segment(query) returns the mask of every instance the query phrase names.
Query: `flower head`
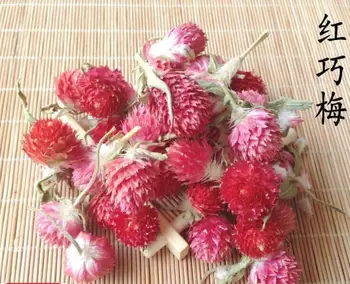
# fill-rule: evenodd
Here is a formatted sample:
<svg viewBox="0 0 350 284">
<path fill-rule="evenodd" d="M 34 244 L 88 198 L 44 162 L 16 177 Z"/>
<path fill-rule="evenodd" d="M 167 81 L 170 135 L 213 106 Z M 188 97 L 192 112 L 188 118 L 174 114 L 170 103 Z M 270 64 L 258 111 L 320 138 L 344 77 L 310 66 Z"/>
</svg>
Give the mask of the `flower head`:
<svg viewBox="0 0 350 284">
<path fill-rule="evenodd" d="M 116 215 L 116 220 L 114 228 L 117 237 L 123 244 L 134 247 L 145 247 L 151 242 L 155 240 L 156 236 L 160 229 L 160 227 L 157 210 L 148 206 L 143 206 L 145 207 L 140 208 L 138 212 L 130 214 L 126 214 L 121 212 Z"/>
<path fill-rule="evenodd" d="M 71 277 L 75 281 L 79 283 L 86 282 L 91 282 L 109 273 L 115 265 L 115 253 L 113 248 L 105 237 L 97 237 L 85 232 L 81 232 L 75 239 L 82 251 L 80 253 L 72 243 L 65 251 L 65 263 L 64 270 L 65 274 Z"/>
<path fill-rule="evenodd" d="M 284 251 L 280 251 L 266 258 L 261 259 L 254 262 L 251 267 L 248 279 L 248 284 L 267 284 L 271 283 L 280 284 L 295 284 L 299 282 L 300 276 L 301 271 L 297 262 L 294 256 L 290 256 Z"/>
<path fill-rule="evenodd" d="M 182 186 L 180 182 L 176 177 L 175 173 L 170 170 L 168 164 L 164 161 L 163 161 L 159 163 L 159 167 L 160 171 L 158 178 L 158 183 L 156 187 L 154 188 L 155 192 L 155 198 L 160 199 L 161 199 L 168 196 L 173 196 L 179 193 L 182 188 Z"/>
<path fill-rule="evenodd" d="M 91 130 L 90 135 L 96 144 L 97 143 L 98 143 L 105 134 L 114 127 L 115 127 L 115 132 L 114 130 L 113 134 L 117 134 L 121 129 L 121 125 L 123 120 L 123 117 L 119 116 L 112 116 L 102 120 Z"/>
<path fill-rule="evenodd" d="M 71 69 L 73 70 L 66 71 L 60 74 L 60 76 L 55 80 L 56 93 L 57 97 L 67 106 L 73 108 L 78 111 L 82 111 L 81 101 L 81 95 L 77 86 L 78 81 L 81 77 L 83 73 L 81 69 Z"/>
<path fill-rule="evenodd" d="M 237 92 L 241 92 L 247 90 L 251 90 L 256 91 L 261 94 L 267 94 L 266 88 L 265 84 L 261 78 L 255 75 L 252 72 L 239 70 L 238 71 L 231 81 L 231 89 Z"/>
<path fill-rule="evenodd" d="M 204 74 L 207 74 L 209 69 L 210 60 L 210 56 L 208 55 L 199 55 L 201 56 L 197 56 L 193 61 L 192 60 L 188 66 L 187 65 L 186 71 L 191 74 L 195 77 L 200 77 Z M 224 63 L 224 61 L 220 56 L 214 55 L 214 61 L 215 59 L 217 63 L 222 64 Z"/>
<path fill-rule="evenodd" d="M 169 31 L 166 37 L 156 42 L 152 43 L 146 55 L 149 61 L 151 60 L 160 59 L 176 62 L 180 62 L 187 61 L 194 58 L 198 54 L 203 51 L 204 51 L 207 40 L 204 33 L 197 25 L 190 23 L 186 23 L 175 28 Z"/>
<path fill-rule="evenodd" d="M 177 72 L 168 72 L 163 77 L 163 81 L 168 85 L 171 95 L 174 118 L 173 125 L 170 124 L 167 100 L 165 93 L 158 89 L 154 88 L 150 89 L 150 97 L 149 101 L 150 107 L 150 111 L 155 114 L 162 125 L 166 128 L 167 132 L 172 132 L 181 137 L 190 137 L 198 134 L 204 130 L 210 120 L 213 104 L 209 94 L 202 88 L 198 84 L 198 83 L 185 74 Z"/>
<path fill-rule="evenodd" d="M 93 67 L 83 74 L 78 82 L 78 86 L 81 93 L 81 104 L 86 112 L 94 117 L 101 118 L 106 118 L 114 114 L 120 114 L 134 95 L 134 91 L 130 84 L 125 81 L 121 73 L 117 69 L 113 71 L 107 67 Z"/>
<path fill-rule="evenodd" d="M 294 128 L 301 124 L 303 121 L 301 117 L 294 111 L 284 109 L 280 111 L 278 115 L 278 119 L 281 131 L 282 132 L 286 132 L 289 127 L 293 127 Z"/>
<path fill-rule="evenodd" d="M 158 164 L 148 160 L 134 159 L 126 157 L 117 157 L 116 159 L 106 165 L 105 170 L 107 190 L 111 197 L 111 201 L 114 206 L 120 208 L 122 212 L 130 214 L 136 211 L 140 208 L 142 208 L 145 203 L 154 197 L 154 189 L 157 185 L 159 172 Z"/>
<path fill-rule="evenodd" d="M 259 91 L 251 90 L 244 90 L 242 91 L 237 93 L 237 94 L 239 97 L 241 99 L 245 101 L 249 102 L 253 104 L 265 105 L 267 98 L 266 94 L 262 93 L 257 92 Z"/>
<path fill-rule="evenodd" d="M 190 243 L 190 247 L 193 254 L 195 258 L 208 262 L 217 262 L 225 260 L 229 258 L 232 254 L 234 247 L 233 236 L 233 227 L 229 221 L 225 218 L 220 216 L 207 216 L 190 227 L 188 234 L 188 239 Z"/>
<path fill-rule="evenodd" d="M 217 214 L 225 209 L 223 201 L 221 194 L 220 189 L 212 185 L 208 184 L 202 184 L 198 183 L 196 184 L 190 185 L 186 192 L 186 195 L 192 207 L 202 215 L 213 215 Z"/>
<path fill-rule="evenodd" d="M 222 184 L 221 189 L 224 199 L 228 204 L 230 209 L 233 213 L 246 216 L 248 218 L 256 218 L 268 213 L 274 206 L 277 203 L 279 195 L 279 186 L 281 182 L 281 178 L 276 174 L 274 170 L 270 165 L 256 162 L 240 161 L 227 169 L 222 179 Z"/>
<path fill-rule="evenodd" d="M 93 175 L 94 171 L 96 167 L 96 162 L 91 160 L 86 160 L 88 161 L 83 161 L 79 163 L 75 163 L 74 168 L 73 166 L 72 180 L 74 187 L 79 189 L 82 190 L 88 185 Z M 105 189 L 105 185 L 103 181 L 103 177 L 101 172 L 99 172 L 94 182 L 89 191 L 91 193 L 97 193 L 104 190 Z"/>
<path fill-rule="evenodd" d="M 171 171 L 175 173 L 177 177 L 180 181 L 185 182 L 194 183 L 206 180 L 211 180 L 211 174 L 210 170 L 212 161 L 213 149 L 208 143 L 205 139 L 195 140 L 183 139 L 177 141 L 170 145 L 167 151 L 168 156 L 167 163 Z M 217 176 L 213 177 L 217 179 Z"/>
<path fill-rule="evenodd" d="M 282 145 L 282 135 L 276 118 L 270 111 L 260 108 L 251 110 L 241 121 L 237 122 L 232 126 L 232 130 L 228 137 L 229 143 L 235 155 L 241 159 L 246 160 L 271 161 L 281 149 Z"/>
<path fill-rule="evenodd" d="M 40 209 L 45 214 L 37 213 L 36 216 L 36 228 L 40 237 L 48 244 L 52 245 L 61 246 L 66 246 L 66 247 L 70 244 L 68 240 L 52 222 L 52 221 L 44 215 L 48 215 L 55 220 L 56 224 L 62 228 L 74 238 L 83 230 L 83 225 L 81 220 L 79 216 L 79 212 L 74 207 L 72 203 L 68 201 L 61 202 L 53 201 L 42 204 Z"/>
<path fill-rule="evenodd" d="M 57 119 L 41 119 L 36 121 L 27 134 L 25 134 L 23 144 L 23 149 L 30 158 L 35 162 L 56 168 L 59 167 L 70 167 L 75 162 L 83 160 L 88 152 L 84 147 L 81 141 L 76 136 L 76 134 L 70 126 Z"/>
<path fill-rule="evenodd" d="M 263 219 L 249 220 L 243 216 L 238 216 L 236 225 L 235 226 L 235 242 L 238 249 L 241 253 L 256 259 L 267 256 L 279 250 L 279 249 L 289 233 L 295 228 L 295 216 L 292 210 L 286 205 L 282 203 L 275 207 L 267 218 Z"/>
<path fill-rule="evenodd" d="M 149 105 L 140 104 L 132 109 L 132 110 L 125 119 L 122 125 L 123 132 L 126 133 L 128 132 L 136 126 L 140 126 L 141 128 L 139 132 L 135 135 L 131 138 L 137 141 L 152 141 L 157 142 L 161 134 L 165 133 L 166 131 L 161 123 L 155 114 L 150 110 Z"/>
</svg>

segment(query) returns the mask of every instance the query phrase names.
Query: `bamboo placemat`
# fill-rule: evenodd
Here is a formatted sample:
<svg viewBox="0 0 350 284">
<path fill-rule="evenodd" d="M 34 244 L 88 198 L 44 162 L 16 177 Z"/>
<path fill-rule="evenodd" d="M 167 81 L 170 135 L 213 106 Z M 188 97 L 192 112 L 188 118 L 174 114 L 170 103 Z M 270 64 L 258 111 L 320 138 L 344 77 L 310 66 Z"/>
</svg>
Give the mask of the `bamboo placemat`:
<svg viewBox="0 0 350 284">
<path fill-rule="evenodd" d="M 265 1 L 191 0 L 85 1 L 81 0 L 67 1 L 13 1 L 0 2 L 0 198 L 0 282 L 49 282 L 72 283 L 63 273 L 63 249 L 49 248 L 37 237 L 34 227 L 33 214 L 27 210 L 27 206 L 39 206 L 33 188 L 35 179 L 41 176 L 39 168 L 29 161 L 21 149 L 21 136 L 29 128 L 24 120 L 21 107 L 16 96 L 16 82 L 20 77 L 23 90 L 28 96 L 30 108 L 37 117 L 40 113 L 39 106 L 46 105 L 53 101 L 53 77 L 66 69 L 79 66 L 82 62 L 121 68 L 127 79 L 132 81 L 133 54 L 146 38 L 162 35 L 170 28 L 187 21 L 196 22 L 206 31 L 209 39 L 208 50 L 226 57 L 239 54 L 265 29 L 270 29 L 271 36 L 251 54 L 244 63 L 244 69 L 254 69 L 267 83 L 271 99 L 283 95 L 301 99 L 309 99 L 317 103 L 321 101 L 321 90 L 329 95 L 332 90 L 342 97 L 344 105 L 350 110 L 349 60 L 350 56 L 350 2 L 346 0 L 291 0 Z M 322 206 L 315 205 L 313 218 L 308 219 L 297 209 L 298 228 L 291 236 L 290 246 L 303 268 L 302 283 L 350 283 L 350 221 L 343 216 Z M 309 170 L 316 195 L 321 198 L 349 211 L 350 189 L 349 165 L 350 157 L 349 114 L 336 128 L 331 120 L 322 125 L 319 119 L 314 119 L 318 109 L 315 107 L 301 114 L 305 122 L 298 131 L 309 140 L 310 150 L 304 162 Z M 92 231 L 99 235 L 108 235 L 117 249 L 117 266 L 111 274 L 95 283 L 122 283 L 197 284 L 202 275 L 212 266 L 196 261 L 191 256 L 179 262 L 165 249 L 149 260 L 143 257 L 139 251 L 125 247 L 115 242 L 112 234 L 94 227 Z M 319 24 L 326 12 L 334 22 L 344 22 L 339 32 L 348 37 L 347 41 L 318 43 Z M 341 85 L 336 88 L 332 78 L 337 74 L 328 73 L 318 79 L 315 74 L 321 70 L 317 60 L 341 55 L 348 56 L 341 63 L 345 69 Z M 75 193 L 63 187 L 62 193 L 73 197 Z"/>
</svg>

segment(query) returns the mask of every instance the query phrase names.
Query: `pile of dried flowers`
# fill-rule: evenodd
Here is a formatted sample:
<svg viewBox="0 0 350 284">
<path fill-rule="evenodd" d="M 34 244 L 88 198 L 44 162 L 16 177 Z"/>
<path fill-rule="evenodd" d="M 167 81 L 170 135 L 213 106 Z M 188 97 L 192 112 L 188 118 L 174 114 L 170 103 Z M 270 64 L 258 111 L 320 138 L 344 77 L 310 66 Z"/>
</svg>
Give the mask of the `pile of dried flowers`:
<svg viewBox="0 0 350 284">
<path fill-rule="evenodd" d="M 219 56 L 204 53 L 207 41 L 205 34 L 196 24 L 187 23 L 170 30 L 164 38 L 148 40 L 135 56 L 137 77 L 134 88 L 126 81 L 119 70 L 112 70 L 108 67 L 85 64 L 80 68 L 67 71 L 56 77 L 55 88 L 58 102 L 42 109 L 52 114 L 52 118 L 36 119 L 30 114 L 24 94 L 19 91 L 28 121 L 33 125 L 23 139 L 23 149 L 33 161 L 43 166 L 45 177 L 37 183 L 42 202 L 40 209 L 36 209 L 36 227 L 40 236 L 47 244 L 65 247 L 65 273 L 78 282 L 89 282 L 103 276 L 111 270 L 115 263 L 115 251 L 106 238 L 93 235 L 86 230 L 87 217 L 101 227 L 114 231 L 117 239 L 127 246 L 146 248 L 159 241 L 160 216 L 156 208 L 159 200 L 185 192 L 184 200 L 178 208 L 190 216 L 180 230 L 187 228 L 184 233 L 194 257 L 206 262 L 219 262 L 231 258 L 236 249 L 242 254 L 241 262 L 228 266 L 220 266 L 206 275 L 214 272 L 221 284 L 241 279 L 249 266 L 248 283 L 297 283 L 300 271 L 295 259 L 286 250 L 285 243 L 288 235 L 296 226 L 295 214 L 286 201 L 296 196 L 299 190 L 305 192 L 318 201 L 310 191 L 310 185 L 301 164 L 301 155 L 307 146 L 305 140 L 297 137 L 294 127 L 303 122 L 296 111 L 310 108 L 311 102 L 283 97 L 273 101 L 269 100 L 266 87 L 261 78 L 240 68 L 244 58 L 268 35 L 267 31 L 241 55 L 226 61 Z M 53 185 L 64 180 L 75 190 L 81 191 L 75 200 L 60 196 Z M 79 120 L 71 117 L 82 113 L 87 115 Z"/>
</svg>

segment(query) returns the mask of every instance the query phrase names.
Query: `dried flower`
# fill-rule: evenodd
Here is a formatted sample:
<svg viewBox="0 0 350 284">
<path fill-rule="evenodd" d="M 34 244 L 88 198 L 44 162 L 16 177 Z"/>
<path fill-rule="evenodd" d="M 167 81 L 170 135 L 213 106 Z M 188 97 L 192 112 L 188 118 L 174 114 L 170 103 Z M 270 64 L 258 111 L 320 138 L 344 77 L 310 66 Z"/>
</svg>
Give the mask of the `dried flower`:
<svg viewBox="0 0 350 284">
<path fill-rule="evenodd" d="M 159 165 L 160 173 L 158 177 L 158 185 L 154 188 L 155 192 L 155 198 L 160 199 L 161 199 L 168 196 L 173 196 L 177 194 L 181 191 L 182 187 L 181 183 L 180 182 L 176 177 L 175 173 L 174 173 L 170 170 L 168 165 L 165 160 L 159 163 Z"/>
<path fill-rule="evenodd" d="M 244 160 L 271 161 L 281 149 L 282 145 L 282 135 L 275 116 L 270 111 L 260 108 L 251 110 L 242 120 L 234 124 L 228 138 L 230 146 L 231 146 L 236 156 Z"/>
<path fill-rule="evenodd" d="M 65 265 L 64 270 L 66 275 L 70 276 L 75 281 L 79 283 L 86 282 L 91 282 L 109 273 L 115 265 L 115 253 L 113 248 L 105 237 L 97 237 L 85 232 L 81 232 L 75 239 L 78 245 L 81 249 L 81 253 L 72 243 L 65 251 Z"/>
<path fill-rule="evenodd" d="M 156 42 L 152 43 L 146 55 L 147 59 L 149 60 L 161 59 L 169 61 L 180 62 L 186 61 L 194 58 L 198 54 L 203 51 L 204 51 L 207 40 L 204 33 L 197 25 L 190 23 L 186 23 L 175 28 L 169 31 L 166 37 Z"/>
<path fill-rule="evenodd" d="M 105 134 L 114 127 L 116 131 L 112 134 L 116 134 L 121 130 L 121 126 L 123 119 L 123 117 L 119 116 L 112 116 L 105 119 L 104 119 L 97 123 L 97 125 L 93 128 L 89 134 L 91 136 L 95 143 L 98 143 Z"/>
<path fill-rule="evenodd" d="M 265 84 L 261 78 L 255 75 L 251 72 L 247 71 L 238 70 L 235 76 L 232 78 L 231 83 L 231 89 L 239 93 L 246 90 L 252 90 L 257 92 L 261 94 L 267 94 L 266 88 Z"/>
<path fill-rule="evenodd" d="M 167 149 L 168 158 L 167 162 L 170 168 L 176 175 L 179 180 L 183 182 L 194 183 L 209 180 L 216 180 L 220 179 L 222 172 L 222 167 L 214 161 L 212 159 L 213 149 L 205 139 L 195 140 L 182 139 L 175 142 Z"/>
<path fill-rule="evenodd" d="M 134 91 L 130 84 L 125 81 L 121 73 L 117 69 L 113 71 L 107 67 L 93 67 L 86 71 L 82 76 L 78 82 L 78 86 L 81 93 L 81 104 L 86 112 L 94 117 L 101 118 L 106 118 L 114 114 L 120 114 L 134 95 Z"/>
<path fill-rule="evenodd" d="M 265 105 L 266 103 L 267 98 L 266 94 L 262 93 L 257 92 L 259 91 L 249 90 L 242 90 L 242 91 L 237 93 L 237 94 L 239 97 L 241 99 L 245 101 L 249 102 L 253 104 Z"/>
<path fill-rule="evenodd" d="M 204 216 L 209 215 L 213 215 L 217 214 L 225 209 L 221 193 L 219 188 L 209 184 L 201 184 L 197 183 L 197 184 L 190 185 L 186 192 L 186 195 L 192 207 L 202 215 Z"/>
<path fill-rule="evenodd" d="M 225 218 L 220 216 L 207 216 L 190 227 L 188 235 L 191 250 L 195 258 L 208 262 L 216 262 L 225 260 L 232 256 L 233 248 L 234 250 L 233 233 L 233 227 L 229 221 Z"/>
<path fill-rule="evenodd" d="M 83 73 L 80 69 L 73 69 L 68 71 L 63 72 L 55 81 L 56 93 L 57 96 L 61 101 L 65 105 L 74 109 L 78 111 L 82 111 L 81 101 L 81 95 L 77 86 L 78 81 L 81 77 Z"/>
<path fill-rule="evenodd" d="M 253 258 L 259 258 L 264 257 L 278 251 L 287 236 L 295 227 L 296 222 L 295 220 L 295 216 L 291 208 L 285 204 L 281 203 L 273 209 L 269 216 L 263 219 L 249 220 L 243 216 L 238 216 L 237 220 L 235 236 L 235 242 L 237 247 L 241 253 Z"/>
<path fill-rule="evenodd" d="M 149 105 L 141 104 L 135 107 L 132 110 L 125 119 L 122 125 L 123 132 L 126 133 L 128 132 L 136 126 L 140 126 L 141 130 L 135 135 L 131 138 L 136 141 L 158 141 L 160 135 L 166 132 L 166 130 L 153 112 L 150 111 Z"/>
<path fill-rule="evenodd" d="M 122 212 L 129 214 L 134 212 L 143 207 L 145 203 L 154 197 L 154 189 L 157 185 L 159 172 L 159 165 L 149 160 L 134 159 L 126 157 L 117 157 L 116 159 L 106 165 L 105 170 L 107 189 L 108 192 L 111 196 L 111 201 L 114 206 L 120 208 Z"/>
<path fill-rule="evenodd" d="M 151 112 L 157 116 L 160 122 L 170 132 L 174 132 L 177 136 L 188 137 L 196 135 L 203 131 L 209 122 L 213 105 L 208 93 L 202 88 L 192 79 L 183 73 L 170 72 L 164 75 L 163 80 L 167 85 L 171 93 L 172 104 L 172 108 L 174 116 L 174 120 L 172 125 L 170 124 L 168 106 L 166 96 L 161 90 L 154 88 L 150 89 L 150 98 L 149 102 Z"/>
<path fill-rule="evenodd" d="M 53 245 L 59 246 L 63 246 L 63 245 L 67 247 L 70 243 L 57 227 L 44 215 L 49 215 L 53 219 L 57 225 L 61 227 L 74 238 L 83 230 L 83 225 L 78 212 L 70 201 L 66 200 L 61 202 L 53 201 L 48 202 L 41 205 L 41 211 L 45 214 L 37 213 L 36 216 L 36 228 L 40 237 L 48 244 Z"/>
<path fill-rule="evenodd" d="M 210 71 L 210 61 L 211 59 L 209 55 L 202 55 L 198 56 L 187 66 L 186 71 L 194 76 L 195 78 L 200 77 L 204 75 Z M 219 64 L 223 64 L 224 60 L 219 56 L 215 55 L 213 55 L 213 60 L 215 60 L 215 62 Z"/>
<path fill-rule="evenodd" d="M 134 247 L 145 247 L 151 242 L 155 240 L 156 236 L 160 229 L 160 227 L 157 210 L 148 206 L 145 206 L 141 208 L 140 207 L 138 212 L 130 214 L 126 214 L 121 212 L 116 215 L 116 220 L 114 228 L 117 237 L 123 244 Z"/>
<path fill-rule="evenodd" d="M 272 283 L 279 284 L 295 284 L 299 282 L 300 276 L 301 271 L 298 265 L 294 256 L 289 256 L 285 251 L 281 251 L 273 255 L 254 262 L 251 267 L 248 279 L 248 284 L 268 284 Z"/>
<path fill-rule="evenodd" d="M 113 229 L 116 225 L 117 220 L 120 213 L 119 208 L 114 206 L 111 199 L 111 195 L 104 191 L 103 191 L 92 198 L 89 204 L 89 212 L 97 224 L 102 227 L 108 229 Z"/>
<path fill-rule="evenodd" d="M 248 218 L 257 218 L 269 212 L 277 202 L 279 195 L 279 187 L 281 180 L 270 165 L 256 162 L 240 161 L 227 169 L 222 179 L 222 184 L 221 189 L 224 199 L 228 204 L 230 209 L 233 213 L 246 216 Z"/>
<path fill-rule="evenodd" d="M 23 142 L 23 149 L 30 158 L 35 162 L 56 168 L 61 167 L 70 167 L 75 162 L 83 160 L 88 152 L 84 147 L 80 140 L 76 136 L 76 134 L 69 125 L 57 119 L 41 119 L 36 121 L 31 128 L 29 133 L 25 134 Z"/>
<path fill-rule="evenodd" d="M 83 161 L 79 163 L 75 163 L 73 167 L 72 180 L 74 187 L 83 190 L 89 183 L 93 175 L 93 173 L 96 167 L 96 162 L 91 160 L 86 160 L 88 161 Z M 103 179 L 102 173 L 100 172 L 97 177 L 90 189 L 88 193 L 97 193 L 104 190 L 105 189 L 105 185 Z"/>
</svg>

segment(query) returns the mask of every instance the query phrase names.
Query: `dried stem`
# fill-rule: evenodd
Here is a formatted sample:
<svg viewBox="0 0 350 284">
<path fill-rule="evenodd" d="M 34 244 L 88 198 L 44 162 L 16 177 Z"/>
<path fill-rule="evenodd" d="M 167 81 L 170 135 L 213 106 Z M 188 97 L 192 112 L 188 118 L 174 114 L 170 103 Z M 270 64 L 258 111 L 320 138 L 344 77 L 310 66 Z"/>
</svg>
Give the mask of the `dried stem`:
<svg viewBox="0 0 350 284">
<path fill-rule="evenodd" d="M 32 207 L 28 207 L 29 210 L 34 211 L 42 215 L 51 221 L 51 222 L 64 236 L 65 237 L 75 246 L 79 253 L 80 255 L 83 252 L 81 248 L 75 239 L 66 231 L 59 225 L 56 222 L 50 215 L 39 209 Z"/>
</svg>

